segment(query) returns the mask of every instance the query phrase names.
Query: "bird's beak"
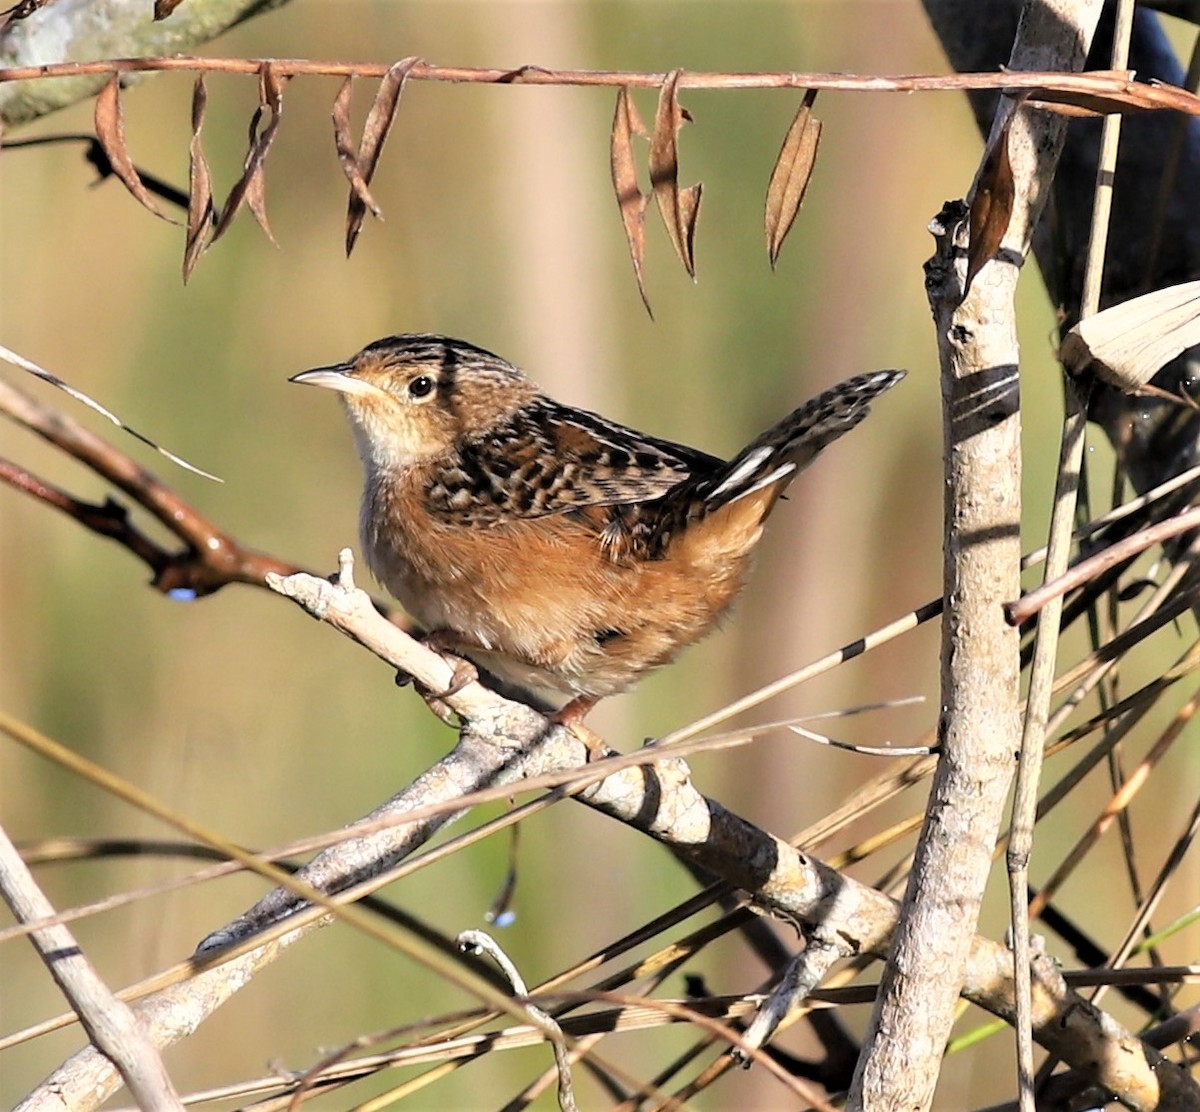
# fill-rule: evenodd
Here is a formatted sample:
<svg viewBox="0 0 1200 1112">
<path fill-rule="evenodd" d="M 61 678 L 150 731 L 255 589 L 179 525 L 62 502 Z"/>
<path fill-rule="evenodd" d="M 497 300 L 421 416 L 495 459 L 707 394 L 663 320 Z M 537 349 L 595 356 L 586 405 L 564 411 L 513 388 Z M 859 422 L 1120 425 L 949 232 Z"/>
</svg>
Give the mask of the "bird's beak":
<svg viewBox="0 0 1200 1112">
<path fill-rule="evenodd" d="M 332 366 L 322 367 L 304 371 L 289 378 L 290 382 L 327 388 L 349 395 L 378 397 L 383 393 L 377 386 L 351 375 L 353 368 L 351 364 L 338 364 Z"/>
</svg>

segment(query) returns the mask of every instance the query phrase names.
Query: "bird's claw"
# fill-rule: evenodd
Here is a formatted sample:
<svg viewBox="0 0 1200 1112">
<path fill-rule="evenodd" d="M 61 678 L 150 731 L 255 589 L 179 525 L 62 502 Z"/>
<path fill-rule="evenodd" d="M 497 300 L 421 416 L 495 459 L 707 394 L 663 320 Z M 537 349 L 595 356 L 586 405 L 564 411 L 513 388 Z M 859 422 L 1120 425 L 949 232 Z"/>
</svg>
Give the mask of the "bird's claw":
<svg viewBox="0 0 1200 1112">
<path fill-rule="evenodd" d="M 453 696 L 470 684 L 478 680 L 478 670 L 468 661 L 447 654 L 443 657 L 454 667 L 450 683 L 444 690 L 433 692 L 419 683 L 415 684 L 416 689 L 432 712 L 440 719 L 449 725 L 454 725 L 455 713 L 445 701 Z"/>
<path fill-rule="evenodd" d="M 443 699 L 450 698 L 472 683 L 478 681 L 479 677 L 477 668 L 467 660 L 447 654 L 443 658 L 453 665 L 453 673 L 450 684 L 443 692 L 438 693 L 436 698 Z"/>
</svg>

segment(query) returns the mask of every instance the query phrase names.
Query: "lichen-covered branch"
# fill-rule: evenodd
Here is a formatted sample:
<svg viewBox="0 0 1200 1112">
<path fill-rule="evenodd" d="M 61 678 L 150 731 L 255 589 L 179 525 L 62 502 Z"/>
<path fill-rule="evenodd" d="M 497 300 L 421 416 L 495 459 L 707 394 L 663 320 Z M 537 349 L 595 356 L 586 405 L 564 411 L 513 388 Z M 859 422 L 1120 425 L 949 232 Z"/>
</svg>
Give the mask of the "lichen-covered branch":
<svg viewBox="0 0 1200 1112">
<path fill-rule="evenodd" d="M 40 8 L 24 19 L 11 20 L 0 29 L 0 67 L 35 66 L 58 62 L 184 53 L 215 38 L 238 23 L 283 5 L 288 0 L 185 0 L 166 20 L 154 21 L 151 0 L 59 0 Z M 107 75 L 0 84 L 0 123 L 11 125 L 25 123 L 94 95 L 106 82 Z"/>
</svg>

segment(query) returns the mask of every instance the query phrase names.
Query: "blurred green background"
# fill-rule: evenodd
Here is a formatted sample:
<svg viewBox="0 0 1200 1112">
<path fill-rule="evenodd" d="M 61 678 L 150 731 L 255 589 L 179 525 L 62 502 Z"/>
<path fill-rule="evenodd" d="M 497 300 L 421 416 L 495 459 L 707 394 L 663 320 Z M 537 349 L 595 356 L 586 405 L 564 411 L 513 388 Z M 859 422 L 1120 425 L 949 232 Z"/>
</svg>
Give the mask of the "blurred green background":
<svg viewBox="0 0 1200 1112">
<path fill-rule="evenodd" d="M 287 87 L 283 125 L 267 167 L 267 199 L 277 250 L 245 214 L 181 285 L 182 232 L 145 214 L 114 179 L 94 188 L 77 148 L 6 152 L 0 161 L 1 341 L 99 398 L 139 429 L 226 480 L 221 487 L 182 472 L 125 439 L 118 441 L 241 541 L 322 570 L 355 538 L 360 469 L 335 399 L 286 385 L 288 374 L 342 358 L 381 334 L 422 329 L 458 335 L 513 359 L 557 397 L 725 455 L 816 391 L 863 369 L 901 365 L 911 374 L 864 426 L 822 458 L 773 518 L 756 576 L 728 628 L 629 695 L 604 703 L 590 721 L 614 744 L 628 750 L 897 617 L 940 591 L 941 485 L 936 351 L 921 279 L 931 216 L 969 186 L 981 144 L 957 96 L 821 95 L 816 109 L 826 126 L 816 176 L 776 274 L 768 269 L 761 222 L 766 181 L 799 97 L 787 91 L 684 92 L 695 122 L 682 133 L 681 182 L 704 181 L 693 286 L 652 213 L 646 277 L 656 320 L 640 305 L 608 176 L 612 90 L 410 84 L 373 187 L 387 221 L 369 221 L 351 261 L 342 250 L 346 186 L 335 159 L 328 114 L 338 80 L 296 79 Z M 412 779 L 454 740 L 375 660 L 268 592 L 235 586 L 191 605 L 159 597 L 130 555 L 15 492 L 0 488 L 0 706 L 239 842 L 261 847 L 342 826 Z M 389 62 L 408 54 L 457 65 L 903 73 L 946 69 L 917 2 L 366 2 L 298 0 L 210 45 L 208 54 Z M 471 1003 L 348 929 L 333 927 L 295 949 L 166 1059 L 183 1089 L 307 1065 L 348 1038 Z M 693 885 L 660 848 L 579 806 L 564 805 L 525 826 L 516 922 L 500 939 L 532 984 L 692 893 Z M 777 730 L 750 747 L 696 758 L 695 780 L 728 806 L 785 837 L 826 812 L 881 763 L 819 748 Z M 923 695 L 927 703 L 832 725 L 850 741 L 913 743 L 936 719 L 937 633 L 930 627 L 767 705 L 745 720 L 763 722 L 881 699 Z M 111 984 L 126 984 L 175 961 L 260 894 L 260 883 L 239 877 L 78 923 L 78 936 Z M 10 744 L 0 745 L 0 815 L 13 836 L 164 835 L 162 828 Z M 1029 542 L 1040 543 L 1057 444 L 1058 389 L 1051 359 L 1053 319 L 1032 267 L 1023 291 Z M 449 933 L 477 925 L 504 875 L 507 842 L 493 841 L 412 878 L 387 894 Z M 186 181 L 191 79 L 159 76 L 124 95 L 129 142 L 139 166 L 182 185 Z M 550 1059 L 538 1050 L 472 1065 L 412 1104 L 422 1108 L 496 1107 Z M 240 169 L 255 81 L 212 77 L 205 139 L 221 200 Z M 60 907 L 179 874 L 187 864 L 149 859 L 41 869 L 50 896 Z M 9 1032 L 62 1010 L 61 1000 L 23 942 L 0 946 L 2 1031 Z M 0 1106 L 7 1106 L 80 1042 L 71 1030 L 6 1053 L 0 1063 Z M 5 422 L 0 453 L 88 498 L 107 493 L 95 479 Z M 950 1109 L 1010 1090 L 1006 1050 L 971 1070 L 950 1070 L 938 1098 Z M 729 942 L 694 965 L 715 992 L 753 990 L 764 971 Z M 699 1107 L 775 1107 L 781 1090 L 758 1071 L 726 1078 Z M 688 1040 L 677 1033 L 616 1037 L 603 1052 L 645 1074 Z M 40 122 L 24 135 L 91 129 L 88 103 Z M 6 367 L 1 373 L 110 435 L 90 414 Z M 356 96 L 356 127 L 371 96 L 364 81 Z M 885 816 L 899 819 L 920 806 L 914 795 Z M 1002 930 L 1001 887 L 988 926 Z M 653 94 L 638 94 L 643 116 L 653 117 Z"/>
</svg>

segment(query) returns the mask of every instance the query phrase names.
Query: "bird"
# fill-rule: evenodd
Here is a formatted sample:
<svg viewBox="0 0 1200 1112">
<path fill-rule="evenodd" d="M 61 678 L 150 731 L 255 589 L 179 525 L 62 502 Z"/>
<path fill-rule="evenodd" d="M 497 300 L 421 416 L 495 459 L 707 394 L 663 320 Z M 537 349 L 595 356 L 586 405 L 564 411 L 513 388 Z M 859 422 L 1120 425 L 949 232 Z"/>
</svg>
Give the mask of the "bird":
<svg viewBox="0 0 1200 1112">
<path fill-rule="evenodd" d="M 341 395 L 364 471 L 359 537 L 371 572 L 426 632 L 427 641 L 539 699 L 563 724 L 581 721 L 599 699 L 625 690 L 716 628 L 745 584 L 766 519 L 800 469 L 867 416 L 871 402 L 905 377 L 902 370 L 883 370 L 851 378 L 817 396 L 768 429 L 729 460 L 641 432 L 551 398 L 513 364 L 466 341 L 430 333 L 407 333 L 375 340 L 345 362 L 303 371 L 289 381 L 332 389 Z"/>
</svg>

